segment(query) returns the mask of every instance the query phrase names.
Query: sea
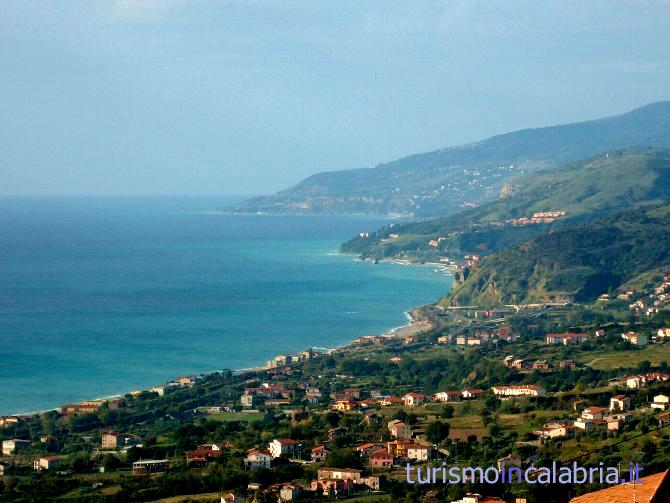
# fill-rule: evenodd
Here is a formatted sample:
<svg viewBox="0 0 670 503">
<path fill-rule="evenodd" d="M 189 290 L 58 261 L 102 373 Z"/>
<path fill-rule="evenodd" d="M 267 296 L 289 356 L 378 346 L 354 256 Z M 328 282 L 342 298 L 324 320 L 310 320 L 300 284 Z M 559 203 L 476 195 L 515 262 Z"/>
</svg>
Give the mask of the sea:
<svg viewBox="0 0 670 503">
<path fill-rule="evenodd" d="M 274 355 L 312 348 L 335 348 L 363 335 L 380 333 L 407 323 L 407 310 L 438 299 L 450 289 L 452 278 L 430 267 L 368 262 L 338 252 L 339 244 L 352 236 L 392 222 L 382 217 L 362 217 L 226 214 L 219 209 L 235 200 L 227 197 L 90 197 L 18 198 L 0 198 L 0 414 L 14 414 L 45 410 L 65 404 L 152 387 L 180 375 L 260 366 Z"/>
</svg>

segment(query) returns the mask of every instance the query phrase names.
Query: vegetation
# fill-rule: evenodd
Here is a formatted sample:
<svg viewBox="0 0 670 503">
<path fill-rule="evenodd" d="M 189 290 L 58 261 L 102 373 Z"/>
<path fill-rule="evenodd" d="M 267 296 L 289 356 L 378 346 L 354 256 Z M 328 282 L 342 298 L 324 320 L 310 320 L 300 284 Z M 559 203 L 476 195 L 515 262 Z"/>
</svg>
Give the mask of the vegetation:
<svg viewBox="0 0 670 503">
<path fill-rule="evenodd" d="M 616 117 L 560 126 L 524 130 L 497 136 L 476 143 L 409 156 L 390 163 L 381 164 L 372 169 L 367 168 L 323 173 L 311 176 L 297 185 L 274 195 L 254 198 L 231 210 L 247 212 L 334 213 L 339 214 L 397 214 L 421 216 L 442 216 L 462 210 L 466 202 L 479 204 L 496 199 L 508 180 L 521 174 L 563 164 L 618 149 L 649 146 L 670 147 L 670 102 L 658 102 Z"/>
</svg>

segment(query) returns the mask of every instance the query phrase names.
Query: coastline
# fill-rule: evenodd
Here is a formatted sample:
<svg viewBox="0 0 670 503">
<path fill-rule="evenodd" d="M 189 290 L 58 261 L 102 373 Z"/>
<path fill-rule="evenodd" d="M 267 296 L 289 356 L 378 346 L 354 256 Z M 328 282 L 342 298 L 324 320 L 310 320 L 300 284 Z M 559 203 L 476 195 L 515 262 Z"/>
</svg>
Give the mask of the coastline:
<svg viewBox="0 0 670 503">
<path fill-rule="evenodd" d="M 354 349 L 364 337 L 375 337 L 404 339 L 412 337 L 431 329 L 433 327 L 426 325 L 425 320 L 420 320 L 412 315 L 424 305 L 414 307 L 403 313 L 407 320 L 406 324 L 383 330 L 372 335 L 354 337 L 341 345 L 329 348 L 310 348 L 310 350 L 318 349 L 323 350 L 323 354 L 329 354 L 336 351 L 344 351 Z M 256 373 L 272 369 L 266 365 L 234 369 L 224 368 L 216 370 L 205 371 L 196 375 L 202 377 L 226 371 L 230 371 L 236 374 Z M 422 263 L 399 259 L 385 259 L 381 262 L 392 264 L 431 267 L 439 266 L 441 270 L 434 270 L 439 274 L 448 275 L 452 274 L 442 264 L 426 262 Z M 0 417 L 30 417 L 42 415 L 52 411 L 60 412 L 61 406 L 5 415 L 1 410 Z M 102 403 L 113 400 L 120 399 L 137 390 L 128 390 L 126 391 L 91 399 L 83 399 L 72 403 L 98 402 Z M 162 385 L 158 383 L 149 385 L 140 391 L 149 391 Z M 339 252 L 329 253 L 346 256 L 352 255 Z M 355 257 L 354 260 L 360 260 Z"/>
<path fill-rule="evenodd" d="M 394 337 L 400 339 L 404 339 L 415 336 L 430 330 L 432 327 L 424 321 L 413 316 L 414 312 L 424 306 L 419 306 L 403 313 L 407 317 L 408 323 L 382 332 L 372 336 L 361 336 L 364 337 Z M 203 377 L 228 370 L 236 374 L 241 375 L 248 373 L 254 373 L 271 370 L 271 368 L 266 366 L 238 369 L 229 369 L 211 370 L 197 375 Z M 60 412 L 61 407 L 56 407 L 35 411 L 12 414 L 4 414 L 0 413 L 0 417 L 18 417 L 23 418 L 43 415 L 49 412 Z M 312 349 L 322 349 L 324 354 L 329 354 L 336 351 L 344 351 L 354 349 L 361 338 L 360 336 L 342 345 L 331 348 L 309 348 Z M 124 392 L 92 399 L 83 400 L 79 403 L 90 402 L 105 402 L 117 399 L 121 399 L 126 395 L 132 393 L 133 391 Z M 151 391 L 152 388 L 160 385 L 158 384 L 141 391 Z M 289 363 L 281 367 L 291 366 L 294 363 Z"/>
</svg>

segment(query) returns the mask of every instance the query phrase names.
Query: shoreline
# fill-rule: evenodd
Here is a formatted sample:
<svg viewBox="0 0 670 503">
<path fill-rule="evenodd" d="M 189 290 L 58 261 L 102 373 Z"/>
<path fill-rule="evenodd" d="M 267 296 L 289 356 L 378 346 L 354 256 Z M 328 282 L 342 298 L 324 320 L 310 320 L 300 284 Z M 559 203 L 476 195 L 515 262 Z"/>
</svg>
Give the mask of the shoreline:
<svg viewBox="0 0 670 503">
<path fill-rule="evenodd" d="M 420 306 L 404 312 L 409 323 L 382 332 L 374 335 L 374 337 L 382 337 L 394 334 L 398 339 L 403 339 L 417 335 L 425 331 L 430 330 L 431 327 L 426 327 L 424 322 L 418 320 L 412 316 L 412 312 L 424 306 Z M 197 375 L 202 377 L 229 370 L 235 374 L 240 375 L 247 373 L 254 373 L 272 370 L 272 368 L 265 366 L 260 367 L 251 367 L 239 369 L 223 369 L 206 371 Z M 0 413 L 0 417 L 17 417 L 21 418 L 39 416 L 51 412 L 60 412 L 60 406 L 46 409 L 35 411 L 12 414 L 4 414 Z M 309 348 L 323 350 L 323 354 L 329 354 L 336 351 L 341 351 L 356 348 L 356 341 L 365 336 L 359 336 L 340 346 L 329 348 Z M 90 402 L 104 402 L 116 399 L 123 398 L 132 391 L 119 393 L 92 399 L 85 399 L 77 403 Z M 150 387 L 140 391 L 151 391 L 152 385 Z M 295 363 L 289 363 L 281 367 L 291 366 Z"/>
<path fill-rule="evenodd" d="M 425 322 L 421 322 L 413 317 L 411 313 L 424 306 L 416 306 L 403 313 L 407 320 L 407 324 L 384 330 L 372 336 L 379 337 L 387 337 L 392 334 L 401 339 L 407 338 L 421 333 L 425 330 L 431 330 L 424 326 Z M 238 369 L 231 369 L 225 368 L 217 370 L 205 371 L 196 375 L 202 377 L 225 371 L 230 371 L 238 375 L 272 370 L 269 366 L 257 366 Z M 53 411 L 60 412 L 61 407 L 53 407 L 35 411 L 7 414 L 0 412 L 0 417 L 28 417 L 39 416 Z M 339 346 L 328 348 L 309 348 L 311 349 L 323 349 L 323 354 L 355 348 L 356 342 L 365 335 L 353 338 Z M 131 390 L 125 392 L 117 393 L 98 398 L 78 400 L 72 403 L 95 402 L 102 402 L 122 398 L 136 390 Z M 395 259 L 383 259 L 382 262 L 400 265 L 425 266 L 444 266 L 444 264 L 430 263 L 420 263 Z M 148 386 L 140 391 L 150 391 L 154 387 L 162 386 L 157 384 Z M 449 271 L 435 270 L 437 274 L 450 275 Z M 337 252 L 338 255 L 351 255 Z M 293 365 L 289 362 L 288 366 Z"/>
</svg>

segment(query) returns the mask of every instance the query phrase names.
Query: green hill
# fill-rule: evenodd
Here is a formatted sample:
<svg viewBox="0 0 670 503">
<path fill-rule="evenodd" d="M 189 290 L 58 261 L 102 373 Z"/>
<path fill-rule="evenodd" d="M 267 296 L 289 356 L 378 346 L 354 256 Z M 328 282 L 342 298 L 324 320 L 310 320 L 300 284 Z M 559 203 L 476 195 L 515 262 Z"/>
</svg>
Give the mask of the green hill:
<svg viewBox="0 0 670 503">
<path fill-rule="evenodd" d="M 324 213 L 337 214 L 397 214 L 427 217 L 443 216 L 460 211 L 472 204 L 482 204 L 496 199 L 510 178 L 547 168 L 557 166 L 612 150 L 652 146 L 670 148 L 670 101 L 655 103 L 615 117 L 565 125 L 526 130 L 495 136 L 479 142 L 410 156 L 371 168 L 358 169 L 321 173 L 311 176 L 293 187 L 273 195 L 254 198 L 228 210 L 242 212 Z"/>
<path fill-rule="evenodd" d="M 388 226 L 366 237 L 357 237 L 342 245 L 342 251 L 375 258 L 404 257 L 425 260 L 436 260 L 442 257 L 459 258 L 467 254 L 485 255 L 527 240 L 550 230 L 628 208 L 661 203 L 670 200 L 670 150 L 656 149 L 636 149 L 605 154 L 588 160 L 572 163 L 565 166 L 527 175 L 508 182 L 507 196 L 496 201 L 450 217 L 415 223 Z M 566 211 L 565 215 L 552 223 L 517 226 L 509 224 L 509 220 L 530 216 L 535 212 L 543 212 L 552 210 Z M 439 246 L 430 246 L 428 242 L 442 237 Z"/>
<path fill-rule="evenodd" d="M 670 235 L 666 232 L 670 225 L 670 205 L 659 205 L 654 207 L 626 211 L 583 224 L 559 229 L 537 237 L 516 247 L 512 247 L 486 257 L 441 303 L 445 305 L 483 305 L 564 301 L 589 301 L 640 276 L 670 265 Z"/>
</svg>

